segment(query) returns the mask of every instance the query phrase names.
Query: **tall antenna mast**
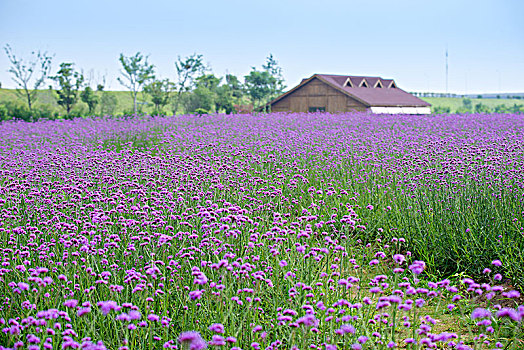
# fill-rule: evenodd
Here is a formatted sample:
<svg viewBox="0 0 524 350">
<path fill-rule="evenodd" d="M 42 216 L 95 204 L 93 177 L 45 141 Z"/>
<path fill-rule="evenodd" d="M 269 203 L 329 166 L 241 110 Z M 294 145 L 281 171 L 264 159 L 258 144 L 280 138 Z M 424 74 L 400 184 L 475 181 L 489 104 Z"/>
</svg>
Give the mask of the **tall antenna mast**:
<svg viewBox="0 0 524 350">
<path fill-rule="evenodd" d="M 446 45 L 446 51 L 445 55 L 446 59 L 446 95 L 448 95 L 448 49 Z"/>
</svg>

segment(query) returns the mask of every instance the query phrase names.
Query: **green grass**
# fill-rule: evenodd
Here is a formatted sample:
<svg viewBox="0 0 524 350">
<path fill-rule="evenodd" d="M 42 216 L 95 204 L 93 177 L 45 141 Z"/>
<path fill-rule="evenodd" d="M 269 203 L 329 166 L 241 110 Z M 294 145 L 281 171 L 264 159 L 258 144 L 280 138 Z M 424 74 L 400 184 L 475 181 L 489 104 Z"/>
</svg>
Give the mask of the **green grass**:
<svg viewBox="0 0 524 350">
<path fill-rule="evenodd" d="M 102 92 L 96 91 L 95 93 L 101 98 L 103 93 L 107 93 L 116 97 L 117 103 L 115 114 L 122 114 L 133 109 L 133 100 L 131 94 L 127 91 L 108 91 Z M 55 90 L 38 90 L 35 108 L 44 105 L 50 106 L 53 110 L 63 114 L 64 110 L 57 103 Z M 25 98 L 16 93 L 16 91 L 12 89 L 0 89 L 0 104 L 8 102 L 16 102 L 16 101 L 27 106 Z M 79 101 L 75 107 L 76 108 L 80 108 L 87 111 L 88 107 L 84 102 Z M 139 102 L 143 101 L 146 96 L 139 95 L 138 100 Z M 97 113 L 99 113 L 100 107 L 100 103 L 97 107 Z M 150 107 L 145 109 L 148 111 L 153 108 Z"/>
<path fill-rule="evenodd" d="M 421 99 L 432 104 L 432 108 L 441 107 L 449 107 L 451 110 L 451 112 L 455 112 L 459 108 L 463 106 L 462 98 L 433 97 L 422 97 Z M 471 99 L 473 107 L 480 103 L 489 107 L 493 108 L 499 105 L 512 106 L 515 104 L 519 105 L 524 105 L 524 100 L 520 99 L 480 99 Z"/>
</svg>

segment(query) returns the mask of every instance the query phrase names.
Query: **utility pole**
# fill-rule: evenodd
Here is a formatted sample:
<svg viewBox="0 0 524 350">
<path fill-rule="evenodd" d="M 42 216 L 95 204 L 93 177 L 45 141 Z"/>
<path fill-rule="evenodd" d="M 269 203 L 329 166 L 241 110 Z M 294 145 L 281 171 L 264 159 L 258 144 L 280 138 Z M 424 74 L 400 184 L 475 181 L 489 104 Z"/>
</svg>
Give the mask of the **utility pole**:
<svg viewBox="0 0 524 350">
<path fill-rule="evenodd" d="M 446 51 L 445 55 L 446 59 L 446 95 L 448 95 L 448 49 L 446 45 Z"/>
</svg>

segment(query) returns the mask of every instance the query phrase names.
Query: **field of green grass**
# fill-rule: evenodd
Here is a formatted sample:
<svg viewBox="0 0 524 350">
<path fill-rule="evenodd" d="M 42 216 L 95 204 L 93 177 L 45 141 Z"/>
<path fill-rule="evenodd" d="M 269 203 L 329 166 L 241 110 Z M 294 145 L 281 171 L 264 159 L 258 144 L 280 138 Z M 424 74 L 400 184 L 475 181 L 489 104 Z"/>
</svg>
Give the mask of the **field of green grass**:
<svg viewBox="0 0 524 350">
<path fill-rule="evenodd" d="M 133 109 L 133 100 L 130 93 L 126 91 L 107 91 L 101 92 L 97 91 L 95 92 L 101 99 L 102 94 L 106 93 L 115 96 L 117 102 L 115 110 L 115 114 L 122 114 Z M 35 106 L 40 106 L 45 105 L 49 106 L 54 110 L 59 111 L 59 113 L 63 113 L 63 109 L 56 103 L 56 93 L 52 90 L 46 89 L 48 90 L 42 90 L 38 92 L 37 98 Z M 26 105 L 26 100 L 15 92 L 13 89 L 0 89 L 0 104 L 5 103 L 10 101 L 13 102 L 17 101 Z M 80 101 L 75 108 L 81 108 L 87 110 L 87 105 L 83 102 Z M 146 97 L 139 95 L 138 101 L 141 101 Z"/>
<path fill-rule="evenodd" d="M 441 107 L 449 107 L 453 113 L 458 109 L 463 106 L 462 98 L 433 97 L 432 97 L 422 97 L 421 99 L 432 104 L 432 108 Z M 489 108 L 493 108 L 499 105 L 504 105 L 509 107 L 515 104 L 520 105 L 524 105 L 524 100 L 520 99 L 471 99 L 472 107 L 480 103 L 489 107 Z"/>
</svg>

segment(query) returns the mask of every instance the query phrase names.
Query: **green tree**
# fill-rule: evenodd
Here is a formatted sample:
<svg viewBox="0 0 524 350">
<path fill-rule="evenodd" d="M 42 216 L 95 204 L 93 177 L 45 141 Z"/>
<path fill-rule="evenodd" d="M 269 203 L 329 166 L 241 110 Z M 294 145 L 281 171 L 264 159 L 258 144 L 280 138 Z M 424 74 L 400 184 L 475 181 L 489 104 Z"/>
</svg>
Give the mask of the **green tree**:
<svg viewBox="0 0 524 350">
<path fill-rule="evenodd" d="M 11 65 L 8 72 L 12 74 L 12 79 L 16 84 L 17 88 L 16 91 L 20 96 L 25 98 L 30 112 L 31 114 L 33 111 L 33 105 L 37 98 L 37 90 L 44 84 L 50 73 L 52 57 L 47 54 L 47 52 L 32 52 L 32 56 L 26 64 L 23 59 L 16 57 L 9 45 L 5 45 L 4 49 Z"/>
<path fill-rule="evenodd" d="M 477 103 L 479 104 L 476 104 L 474 109 L 475 113 L 490 113 L 491 111 L 491 110 L 488 106 L 481 103 Z"/>
<path fill-rule="evenodd" d="M 115 112 L 118 102 L 118 101 L 115 95 L 108 92 L 103 92 L 100 103 L 100 110 L 102 115 L 113 115 Z"/>
<path fill-rule="evenodd" d="M 185 108 L 186 112 L 191 114 L 195 113 L 202 114 L 211 113 L 214 111 L 216 95 L 213 91 L 204 86 L 198 86 L 189 94 L 187 96 L 185 100 Z"/>
<path fill-rule="evenodd" d="M 129 89 L 133 99 L 133 110 L 135 115 L 137 112 L 137 95 L 148 81 L 154 78 L 154 66 L 149 64 L 147 61 L 147 57 L 144 57 L 139 51 L 133 56 L 126 57 L 121 53 L 119 59 L 123 69 L 121 72 L 122 76 L 117 79 L 122 85 Z"/>
<path fill-rule="evenodd" d="M 235 103 L 238 99 L 234 96 L 233 92 L 230 87 L 226 84 L 225 84 L 218 87 L 216 91 L 215 107 L 217 112 L 223 110 L 226 114 L 230 114 L 234 112 L 234 107 Z"/>
<path fill-rule="evenodd" d="M 99 102 L 99 98 L 91 87 L 87 86 L 80 94 L 81 100 L 87 104 L 89 109 L 89 114 L 92 115 L 96 112 L 95 111 L 96 107 Z"/>
<path fill-rule="evenodd" d="M 195 79 L 195 83 L 196 87 L 203 87 L 208 89 L 211 91 L 216 91 L 216 90 L 220 84 L 221 80 L 222 79 L 217 77 L 213 74 L 205 74 L 200 76 Z"/>
<path fill-rule="evenodd" d="M 508 111 L 508 110 L 507 106 L 503 104 L 499 104 L 494 107 L 494 112 L 497 113 L 507 113 Z"/>
<path fill-rule="evenodd" d="M 274 91 L 274 87 L 276 83 L 276 78 L 271 75 L 268 71 L 258 71 L 253 67 L 251 72 L 245 76 L 245 86 L 248 94 L 251 98 L 253 102 L 255 108 L 259 107 L 261 103 L 266 101 L 270 97 Z"/>
<path fill-rule="evenodd" d="M 170 99 L 170 95 L 173 90 L 174 84 L 167 79 L 162 80 L 155 80 L 148 84 L 144 88 L 144 92 L 150 96 L 153 103 L 155 107 L 155 112 L 159 114 L 162 113 L 163 107 L 168 104 Z"/>
<path fill-rule="evenodd" d="M 434 108 L 433 109 L 433 114 L 446 114 L 451 112 L 451 108 L 449 106 L 443 107 L 445 106 L 438 106 Z"/>
<path fill-rule="evenodd" d="M 261 67 L 271 75 L 274 79 L 271 85 L 271 92 L 268 98 L 272 98 L 282 94 L 286 86 L 285 85 L 281 67 L 280 67 L 275 59 L 272 54 L 268 54 L 270 55 L 266 58 L 266 63 Z"/>
<path fill-rule="evenodd" d="M 82 74 L 74 70 L 73 63 L 60 63 L 60 69 L 55 77 L 51 78 L 58 83 L 59 87 L 56 91 L 57 95 L 57 103 L 66 110 L 66 116 L 70 117 L 71 110 L 78 100 L 78 91 L 84 82 L 84 78 Z"/>
<path fill-rule="evenodd" d="M 233 97 L 241 99 L 244 93 L 244 89 L 241 82 L 240 81 L 235 75 L 230 74 L 226 74 L 225 78 L 226 82 L 226 84 L 231 91 L 233 96 Z"/>
<path fill-rule="evenodd" d="M 463 108 L 469 111 L 473 110 L 472 109 L 472 103 L 471 99 L 467 98 L 463 98 L 462 100 Z"/>
<path fill-rule="evenodd" d="M 183 59 L 179 55 L 177 60 L 175 63 L 175 67 L 177 76 L 176 89 L 177 94 L 175 98 L 173 109 L 174 109 L 174 114 L 176 114 L 181 100 L 182 93 L 190 90 L 194 87 L 195 79 L 199 76 L 203 75 L 208 69 L 203 62 L 203 55 L 195 53 Z"/>
</svg>

